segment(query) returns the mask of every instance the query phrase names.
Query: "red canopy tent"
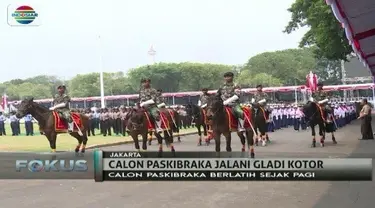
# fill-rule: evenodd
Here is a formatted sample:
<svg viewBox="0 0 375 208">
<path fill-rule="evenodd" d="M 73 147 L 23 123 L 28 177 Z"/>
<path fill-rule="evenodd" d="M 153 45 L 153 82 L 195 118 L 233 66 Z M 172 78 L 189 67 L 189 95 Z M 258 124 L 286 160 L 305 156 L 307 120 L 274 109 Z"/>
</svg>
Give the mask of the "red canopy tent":
<svg viewBox="0 0 375 208">
<path fill-rule="evenodd" d="M 345 29 L 346 35 L 355 52 L 362 63 L 368 68 L 373 76 L 375 75 L 375 9 L 375 5 L 374 1 L 368 0 L 326 0 L 326 3 L 331 6 L 333 12 L 335 16 Z"/>
</svg>

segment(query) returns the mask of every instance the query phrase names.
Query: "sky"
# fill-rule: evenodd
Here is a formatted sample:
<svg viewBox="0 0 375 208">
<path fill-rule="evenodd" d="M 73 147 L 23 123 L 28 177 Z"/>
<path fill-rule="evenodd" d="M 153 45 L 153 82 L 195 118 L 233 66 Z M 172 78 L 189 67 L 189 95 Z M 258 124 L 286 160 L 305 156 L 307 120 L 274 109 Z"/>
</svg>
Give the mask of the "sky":
<svg viewBox="0 0 375 208">
<path fill-rule="evenodd" d="M 77 74 L 83 74 L 102 70 L 107 72 L 126 71 L 132 68 L 152 63 L 152 58 L 147 54 L 152 44 L 156 52 L 155 62 L 205 62 L 225 64 L 244 64 L 251 57 L 262 52 L 280 50 L 290 48 L 296 48 L 306 29 L 302 29 L 288 35 L 282 32 L 291 17 L 287 9 L 295 0 L 146 0 L 30 0 L 26 1 L 8 0 L 0 0 L 0 8 L 0 32 L 0 82 L 18 78 L 22 79 L 39 75 L 56 75 L 63 79 L 69 79 Z M 39 15 L 42 25 L 35 27 L 10 27 L 7 22 L 7 5 L 17 3 L 32 6 Z"/>
</svg>

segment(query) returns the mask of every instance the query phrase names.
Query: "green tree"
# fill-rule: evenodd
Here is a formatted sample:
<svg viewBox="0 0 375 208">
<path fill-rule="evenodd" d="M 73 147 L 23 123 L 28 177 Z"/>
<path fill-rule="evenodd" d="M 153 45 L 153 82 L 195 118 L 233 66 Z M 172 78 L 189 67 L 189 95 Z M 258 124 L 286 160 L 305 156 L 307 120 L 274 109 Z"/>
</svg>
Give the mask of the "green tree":
<svg viewBox="0 0 375 208">
<path fill-rule="evenodd" d="M 308 26 L 309 29 L 302 39 L 299 45 L 300 47 L 311 46 L 317 46 L 313 48 L 315 55 L 319 58 L 326 58 L 329 60 L 346 60 L 346 56 L 352 52 L 352 48 L 348 43 L 344 30 L 334 16 L 330 7 L 322 0 L 295 0 L 295 1 L 288 10 L 292 15 L 291 19 L 283 32 L 290 33 L 302 27 Z"/>
<path fill-rule="evenodd" d="M 250 75 L 250 71 L 244 71 L 239 74 L 237 81 L 237 82 L 240 86 L 244 88 L 247 87 L 256 87 L 256 85 L 261 84 L 263 85 L 263 87 L 277 86 L 281 86 L 284 84 L 283 83 L 280 79 L 276 78 L 269 74 L 265 73 L 260 73 L 253 76 Z"/>
<path fill-rule="evenodd" d="M 259 74 L 265 74 L 269 75 L 273 78 L 278 79 L 275 84 L 279 83 L 285 85 L 291 85 L 304 84 L 306 79 L 305 78 L 309 71 L 316 68 L 316 60 L 311 49 L 307 48 L 301 49 L 289 49 L 281 51 L 269 52 L 262 53 L 250 58 L 249 60 L 242 70 L 241 73 L 245 71 L 249 71 L 247 76 L 253 77 Z"/>
</svg>

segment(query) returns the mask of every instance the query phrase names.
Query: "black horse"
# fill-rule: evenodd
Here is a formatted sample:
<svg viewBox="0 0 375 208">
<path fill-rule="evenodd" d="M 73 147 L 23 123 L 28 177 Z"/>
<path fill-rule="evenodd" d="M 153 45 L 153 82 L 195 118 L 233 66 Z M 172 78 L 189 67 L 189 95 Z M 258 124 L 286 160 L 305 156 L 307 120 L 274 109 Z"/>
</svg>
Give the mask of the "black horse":
<svg viewBox="0 0 375 208">
<path fill-rule="evenodd" d="M 319 127 L 320 143 L 323 148 L 324 146 L 325 135 L 328 125 L 333 125 L 335 121 L 333 120 L 334 116 L 332 116 L 332 121 L 329 123 L 327 123 L 328 118 L 327 120 L 329 114 L 333 114 L 332 110 L 329 112 L 322 107 L 318 104 L 314 102 L 308 101 L 303 107 L 303 112 L 307 121 L 308 121 L 309 125 L 310 126 L 313 139 L 312 140 L 312 147 L 316 147 L 316 137 L 315 126 L 318 125 Z M 333 131 L 329 130 L 332 134 L 332 140 L 334 144 L 337 144 Z"/>
<path fill-rule="evenodd" d="M 45 107 L 33 101 L 33 98 L 30 99 L 26 99 L 21 102 L 18 108 L 16 115 L 18 118 L 22 118 L 27 114 L 31 114 L 38 122 L 40 131 L 46 136 L 50 144 L 51 151 L 56 153 L 56 143 L 57 135 L 64 132 L 57 132 L 55 128 L 55 121 L 54 116 L 52 111 Z M 80 119 L 82 123 L 82 128 L 77 132 L 68 133 L 72 136 L 77 139 L 78 143 L 74 151 L 77 153 L 81 150 L 81 154 L 85 152 L 85 148 L 88 140 L 87 134 L 87 130 L 89 130 L 89 118 L 83 114 L 79 114 Z"/>
<path fill-rule="evenodd" d="M 196 128 L 197 128 L 198 132 L 199 139 L 198 140 L 198 146 L 201 146 L 202 144 L 202 136 L 201 127 L 203 127 L 203 135 L 205 136 L 205 140 L 206 144 L 209 144 L 209 139 L 211 139 L 207 137 L 208 135 L 208 127 L 206 123 L 206 118 L 205 113 L 203 109 L 197 105 L 191 104 L 190 103 L 185 106 L 185 107 L 188 118 L 191 118 L 192 123 L 194 123 Z"/>
<path fill-rule="evenodd" d="M 208 124 L 212 129 L 213 135 L 215 142 L 215 150 L 218 154 L 220 152 L 221 140 L 220 138 L 222 134 L 226 139 L 226 152 L 232 152 L 231 143 L 231 134 L 232 130 L 229 125 L 230 123 L 230 119 L 227 113 L 220 94 L 216 95 L 211 95 L 208 100 L 207 105 L 207 114 Z M 254 132 L 252 128 L 246 128 L 245 135 L 247 136 L 245 137 L 243 132 L 236 132 L 239 137 L 242 145 L 242 152 L 245 152 L 245 146 L 247 141 L 249 153 L 251 158 L 255 158 L 254 145 L 254 139 L 253 141 Z M 249 118 L 250 126 L 254 126 L 253 118 Z"/>
<path fill-rule="evenodd" d="M 269 137 L 267 131 L 268 123 L 267 123 L 270 113 L 268 110 L 258 104 L 253 104 L 252 111 L 255 122 L 255 125 L 256 141 L 255 143 L 257 147 L 258 145 L 259 139 L 262 143 L 262 146 L 266 146 L 267 142 L 271 141 L 269 139 Z M 258 135 L 258 131 L 259 129 L 259 133 Z"/>
</svg>

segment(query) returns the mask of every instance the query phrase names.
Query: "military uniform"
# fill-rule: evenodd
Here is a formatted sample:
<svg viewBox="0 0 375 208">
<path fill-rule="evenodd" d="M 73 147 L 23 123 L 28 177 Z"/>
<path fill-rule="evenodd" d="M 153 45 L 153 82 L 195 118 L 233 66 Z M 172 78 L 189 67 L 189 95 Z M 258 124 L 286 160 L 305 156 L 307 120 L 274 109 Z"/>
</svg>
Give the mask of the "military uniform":
<svg viewBox="0 0 375 208">
<path fill-rule="evenodd" d="M 209 96 L 209 94 L 205 93 L 204 93 L 200 95 L 198 105 L 202 107 L 203 108 L 205 108 L 206 107 Z"/>
<path fill-rule="evenodd" d="M 63 93 L 64 94 L 56 94 L 53 101 L 53 107 L 49 108 L 58 112 L 62 117 L 64 119 L 68 122 L 69 129 L 67 130 L 72 131 L 73 131 L 73 120 L 71 116 L 70 105 L 71 99 L 67 94 Z M 60 88 L 61 86 L 57 87 Z"/>
<path fill-rule="evenodd" d="M 326 92 L 322 90 L 320 90 L 316 91 L 316 92 L 312 94 L 312 98 L 313 97 L 315 102 L 324 101 L 322 100 L 329 99 L 329 97 L 327 93 L 328 92 Z M 332 112 L 332 108 L 328 104 L 328 102 L 326 102 L 319 105 L 323 106 L 324 110 L 330 113 Z"/>
<path fill-rule="evenodd" d="M 4 135 L 4 136 L 6 135 L 5 124 L 6 118 L 2 113 L 1 111 L 0 114 L 0 136 Z"/>
<path fill-rule="evenodd" d="M 157 127 L 157 132 L 162 132 L 161 125 L 160 113 L 158 108 L 157 105 L 159 100 L 160 102 L 160 95 L 158 95 L 158 91 L 151 87 L 144 88 L 143 86 L 139 93 L 140 105 L 142 107 L 146 107 L 147 110 L 155 121 L 155 123 Z M 154 102 L 149 104 L 146 102 L 152 102 L 152 101 Z M 143 83 L 146 80 L 142 80 Z"/>
<path fill-rule="evenodd" d="M 221 97 L 224 102 L 225 105 L 230 106 L 231 106 L 232 110 L 233 113 L 238 120 L 239 124 L 239 129 L 240 131 L 244 131 L 244 113 L 242 108 L 240 104 L 240 100 L 239 99 L 241 95 L 240 88 L 239 86 L 232 82 L 227 82 L 222 85 L 218 91 L 219 94 L 221 94 Z M 225 102 L 231 100 L 229 99 L 234 99 L 234 101 L 227 103 Z M 228 74 L 230 75 L 223 75 L 226 76 L 232 76 L 232 74 Z M 233 98 L 236 97 L 236 99 Z"/>
</svg>

